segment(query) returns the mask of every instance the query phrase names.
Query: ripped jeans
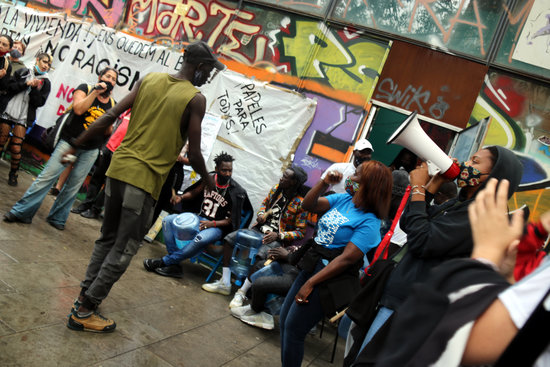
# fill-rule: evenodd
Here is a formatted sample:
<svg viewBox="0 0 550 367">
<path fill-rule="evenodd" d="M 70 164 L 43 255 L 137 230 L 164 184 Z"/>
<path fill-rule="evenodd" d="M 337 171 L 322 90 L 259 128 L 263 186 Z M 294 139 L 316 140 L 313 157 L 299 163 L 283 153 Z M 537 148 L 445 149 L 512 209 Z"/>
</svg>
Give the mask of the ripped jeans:
<svg viewBox="0 0 550 367">
<path fill-rule="evenodd" d="M 173 214 L 164 218 L 163 223 L 163 234 L 168 254 L 162 258 L 163 262 L 167 265 L 179 264 L 183 260 L 193 257 L 201 253 L 205 249 L 207 245 L 216 242 L 222 238 L 222 230 L 219 228 L 213 227 L 205 229 L 199 232 L 192 241 L 191 241 L 181 249 L 177 247 L 175 239 L 175 228 L 172 221 L 177 217 L 178 214 Z M 209 219 L 200 216 L 198 217 L 201 221 Z"/>
</svg>

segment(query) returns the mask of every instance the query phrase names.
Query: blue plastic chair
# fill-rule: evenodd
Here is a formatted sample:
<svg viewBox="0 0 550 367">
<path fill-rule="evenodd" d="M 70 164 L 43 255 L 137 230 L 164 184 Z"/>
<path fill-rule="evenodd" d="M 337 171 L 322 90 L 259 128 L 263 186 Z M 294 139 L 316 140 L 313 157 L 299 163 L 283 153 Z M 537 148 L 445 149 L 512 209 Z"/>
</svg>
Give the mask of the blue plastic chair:
<svg viewBox="0 0 550 367">
<path fill-rule="evenodd" d="M 190 258 L 190 262 L 202 264 L 212 269 L 206 279 L 206 283 L 209 283 L 214 275 L 218 270 L 222 264 L 223 259 L 223 251 L 221 251 L 221 248 L 223 248 L 223 240 L 219 240 L 212 244 L 216 247 L 220 247 L 220 250 L 222 253 L 221 255 L 213 255 L 209 253 L 205 250 L 197 256 Z M 252 211 L 243 210 L 241 214 L 241 224 L 239 229 L 243 229 L 245 224 L 249 219 L 252 215 Z"/>
</svg>

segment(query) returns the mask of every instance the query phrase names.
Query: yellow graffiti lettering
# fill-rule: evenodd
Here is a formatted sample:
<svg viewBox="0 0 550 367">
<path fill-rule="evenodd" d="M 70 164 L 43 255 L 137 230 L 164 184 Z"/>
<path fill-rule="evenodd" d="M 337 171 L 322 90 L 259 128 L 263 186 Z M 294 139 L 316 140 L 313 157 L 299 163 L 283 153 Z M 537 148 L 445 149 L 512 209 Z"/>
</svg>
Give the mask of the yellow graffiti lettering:
<svg viewBox="0 0 550 367">
<path fill-rule="evenodd" d="M 298 76 L 306 78 L 323 79 L 334 88 L 358 93 L 370 97 L 375 82 L 380 72 L 388 49 L 386 45 L 367 41 L 354 41 L 351 46 L 347 47 L 342 43 L 336 33 L 319 23 L 303 21 L 297 21 L 296 26 L 295 38 L 283 37 L 285 55 L 293 55 L 295 71 Z M 314 54 L 304 54 L 303 49 L 314 48 Z"/>
</svg>

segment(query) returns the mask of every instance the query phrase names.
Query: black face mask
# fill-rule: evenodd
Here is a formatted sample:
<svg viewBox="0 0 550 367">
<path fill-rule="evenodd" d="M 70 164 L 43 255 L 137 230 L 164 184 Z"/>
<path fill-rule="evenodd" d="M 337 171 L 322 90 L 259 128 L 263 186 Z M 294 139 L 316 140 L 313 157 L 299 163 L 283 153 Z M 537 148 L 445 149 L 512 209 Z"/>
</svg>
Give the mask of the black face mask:
<svg viewBox="0 0 550 367">
<path fill-rule="evenodd" d="M 368 161 L 369 159 L 366 158 L 354 157 L 354 166 L 357 167 L 364 162 Z"/>
<path fill-rule="evenodd" d="M 216 179 L 218 184 L 222 185 L 226 185 L 229 181 L 230 180 L 230 176 L 224 176 L 220 174 L 217 174 L 217 178 Z"/>
<path fill-rule="evenodd" d="M 193 77 L 192 83 L 194 86 L 198 86 L 202 85 L 203 73 L 204 72 L 200 70 L 196 70 Z"/>
<path fill-rule="evenodd" d="M 106 84 L 106 89 L 101 95 L 105 97 L 109 96 L 109 95 L 114 88 L 114 85 L 109 82 L 105 81 L 101 81 Z"/>
</svg>

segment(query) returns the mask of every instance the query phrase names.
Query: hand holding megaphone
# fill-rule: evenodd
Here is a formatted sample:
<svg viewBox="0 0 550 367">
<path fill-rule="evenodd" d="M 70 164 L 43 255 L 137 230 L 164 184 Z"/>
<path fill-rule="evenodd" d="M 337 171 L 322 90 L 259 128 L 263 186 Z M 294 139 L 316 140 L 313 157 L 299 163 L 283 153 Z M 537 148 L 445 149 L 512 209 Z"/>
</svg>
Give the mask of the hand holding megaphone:
<svg viewBox="0 0 550 367">
<path fill-rule="evenodd" d="M 398 144 L 408 149 L 417 155 L 421 160 L 430 162 L 440 170 L 442 176 L 449 180 L 454 180 L 460 173 L 460 167 L 438 147 L 424 131 L 420 125 L 416 116 L 417 112 L 413 112 L 388 139 L 387 144 Z M 432 172 L 436 172 L 433 168 Z"/>
</svg>

